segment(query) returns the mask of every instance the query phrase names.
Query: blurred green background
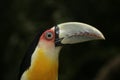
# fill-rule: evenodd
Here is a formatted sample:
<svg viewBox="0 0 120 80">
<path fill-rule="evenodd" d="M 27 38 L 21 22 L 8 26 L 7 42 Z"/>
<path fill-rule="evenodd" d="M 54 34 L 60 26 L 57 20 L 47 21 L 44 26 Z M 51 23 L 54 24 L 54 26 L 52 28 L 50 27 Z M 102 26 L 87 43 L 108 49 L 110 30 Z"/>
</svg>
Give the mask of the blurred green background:
<svg viewBox="0 0 120 80">
<path fill-rule="evenodd" d="M 0 37 L 1 35 L 0 42 L 0 48 L 1 52 L 0 57 L 1 72 L 1 76 L 0 80 L 17 80 L 17 75 L 19 71 L 20 64 L 24 55 L 37 32 L 44 28 L 45 29 L 49 28 L 57 24 L 70 21 L 83 22 L 94 26 L 97 28 L 105 35 L 106 39 L 105 41 L 94 41 L 88 42 L 72 45 L 66 45 L 62 50 L 60 56 L 59 78 L 59 80 L 120 80 L 120 55 L 119 57 L 120 51 L 120 0 L 4 0 L 0 2 L 0 9 L 1 7 L 0 14 L 1 12 L 0 19 L 1 19 L 0 24 Z"/>
</svg>

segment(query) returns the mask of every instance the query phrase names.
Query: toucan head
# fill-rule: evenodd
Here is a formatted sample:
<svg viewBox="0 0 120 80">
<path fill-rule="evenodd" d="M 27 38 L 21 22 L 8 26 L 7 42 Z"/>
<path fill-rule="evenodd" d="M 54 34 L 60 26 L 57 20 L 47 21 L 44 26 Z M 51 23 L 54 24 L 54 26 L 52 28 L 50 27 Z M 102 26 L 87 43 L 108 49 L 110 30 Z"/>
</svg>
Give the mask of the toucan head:
<svg viewBox="0 0 120 80">
<path fill-rule="evenodd" d="M 44 32 L 43 32 L 41 36 L 38 36 L 41 38 L 38 41 L 37 46 L 34 45 L 35 47 L 33 52 L 30 52 L 29 56 L 25 57 L 25 61 L 22 63 L 27 67 L 27 71 L 26 69 L 23 65 L 21 68 L 20 76 L 21 75 L 22 75 L 21 80 L 47 80 L 51 79 L 52 80 L 56 80 L 58 77 L 58 61 L 59 51 L 60 51 L 62 46 L 66 44 L 73 44 L 87 41 L 101 39 L 105 39 L 102 33 L 97 29 L 89 25 L 84 23 L 74 22 L 66 22 L 68 23 L 63 23 L 55 26 L 49 29 Z M 30 60 L 29 64 L 27 64 L 28 59 Z M 52 78 L 51 76 L 52 74 Z M 42 76 L 43 75 L 45 76 Z"/>
<path fill-rule="evenodd" d="M 47 45 L 52 44 L 56 47 L 57 47 L 67 44 L 73 44 L 83 42 L 92 40 L 105 39 L 103 35 L 99 30 L 92 26 L 84 23 L 76 22 L 66 22 L 68 23 L 63 23 L 55 26 L 50 29 L 45 31 L 40 38 L 40 40 L 44 41 L 45 42 L 49 44 Z"/>
</svg>

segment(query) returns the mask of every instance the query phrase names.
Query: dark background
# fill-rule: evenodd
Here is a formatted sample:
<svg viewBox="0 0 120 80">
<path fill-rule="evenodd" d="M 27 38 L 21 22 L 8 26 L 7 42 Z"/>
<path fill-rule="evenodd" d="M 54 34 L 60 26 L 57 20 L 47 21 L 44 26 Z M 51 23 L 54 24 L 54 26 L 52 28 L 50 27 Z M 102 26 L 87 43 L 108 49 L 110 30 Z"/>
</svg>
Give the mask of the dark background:
<svg viewBox="0 0 120 80">
<path fill-rule="evenodd" d="M 37 32 L 44 28 L 45 29 L 49 28 L 57 24 L 70 21 L 83 22 L 94 26 L 97 28 L 105 35 L 106 39 L 105 41 L 93 41 L 71 45 L 66 45 L 62 50 L 60 56 L 59 80 L 120 80 L 120 55 L 119 57 L 120 51 L 120 18 L 120 0 L 2 0 L 4 1 L 0 1 L 0 34 L 1 38 L 0 39 L 0 57 L 1 75 L 0 80 L 17 80 L 17 76 L 19 69 L 20 64 L 25 53 Z"/>
</svg>

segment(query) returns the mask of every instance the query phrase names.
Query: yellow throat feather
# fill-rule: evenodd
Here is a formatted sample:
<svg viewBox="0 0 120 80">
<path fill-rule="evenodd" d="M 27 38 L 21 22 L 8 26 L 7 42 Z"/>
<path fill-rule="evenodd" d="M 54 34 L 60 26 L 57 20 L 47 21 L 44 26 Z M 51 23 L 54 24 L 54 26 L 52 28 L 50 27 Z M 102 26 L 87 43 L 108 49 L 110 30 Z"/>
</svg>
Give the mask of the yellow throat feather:
<svg viewBox="0 0 120 80">
<path fill-rule="evenodd" d="M 53 46 L 51 47 L 47 45 L 47 46 L 45 45 L 41 47 L 40 45 L 43 45 L 43 42 L 41 42 L 36 49 L 32 56 L 31 66 L 30 66 L 28 70 L 26 70 L 22 76 L 21 80 L 57 80 L 58 78 L 58 58 L 59 52 L 61 48 L 58 47 L 58 49 L 54 49 L 57 47 L 52 47 L 55 45 L 51 45 Z"/>
</svg>

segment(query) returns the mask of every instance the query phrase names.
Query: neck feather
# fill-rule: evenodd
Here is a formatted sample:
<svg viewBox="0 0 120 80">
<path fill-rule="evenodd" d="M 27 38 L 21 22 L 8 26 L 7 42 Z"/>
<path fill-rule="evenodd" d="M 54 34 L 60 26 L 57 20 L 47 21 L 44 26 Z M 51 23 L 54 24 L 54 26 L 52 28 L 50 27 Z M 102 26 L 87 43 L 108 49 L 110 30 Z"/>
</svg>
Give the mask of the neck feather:
<svg viewBox="0 0 120 80">
<path fill-rule="evenodd" d="M 44 45 L 45 46 L 39 47 L 41 46 L 38 46 L 32 56 L 31 62 L 31 66 L 29 68 L 23 75 L 27 75 L 27 79 L 20 79 L 23 80 L 58 80 L 58 62 L 59 62 L 58 60 L 59 52 L 61 48 L 59 47 L 53 47 L 53 46 L 48 48 L 48 47 Z"/>
</svg>

